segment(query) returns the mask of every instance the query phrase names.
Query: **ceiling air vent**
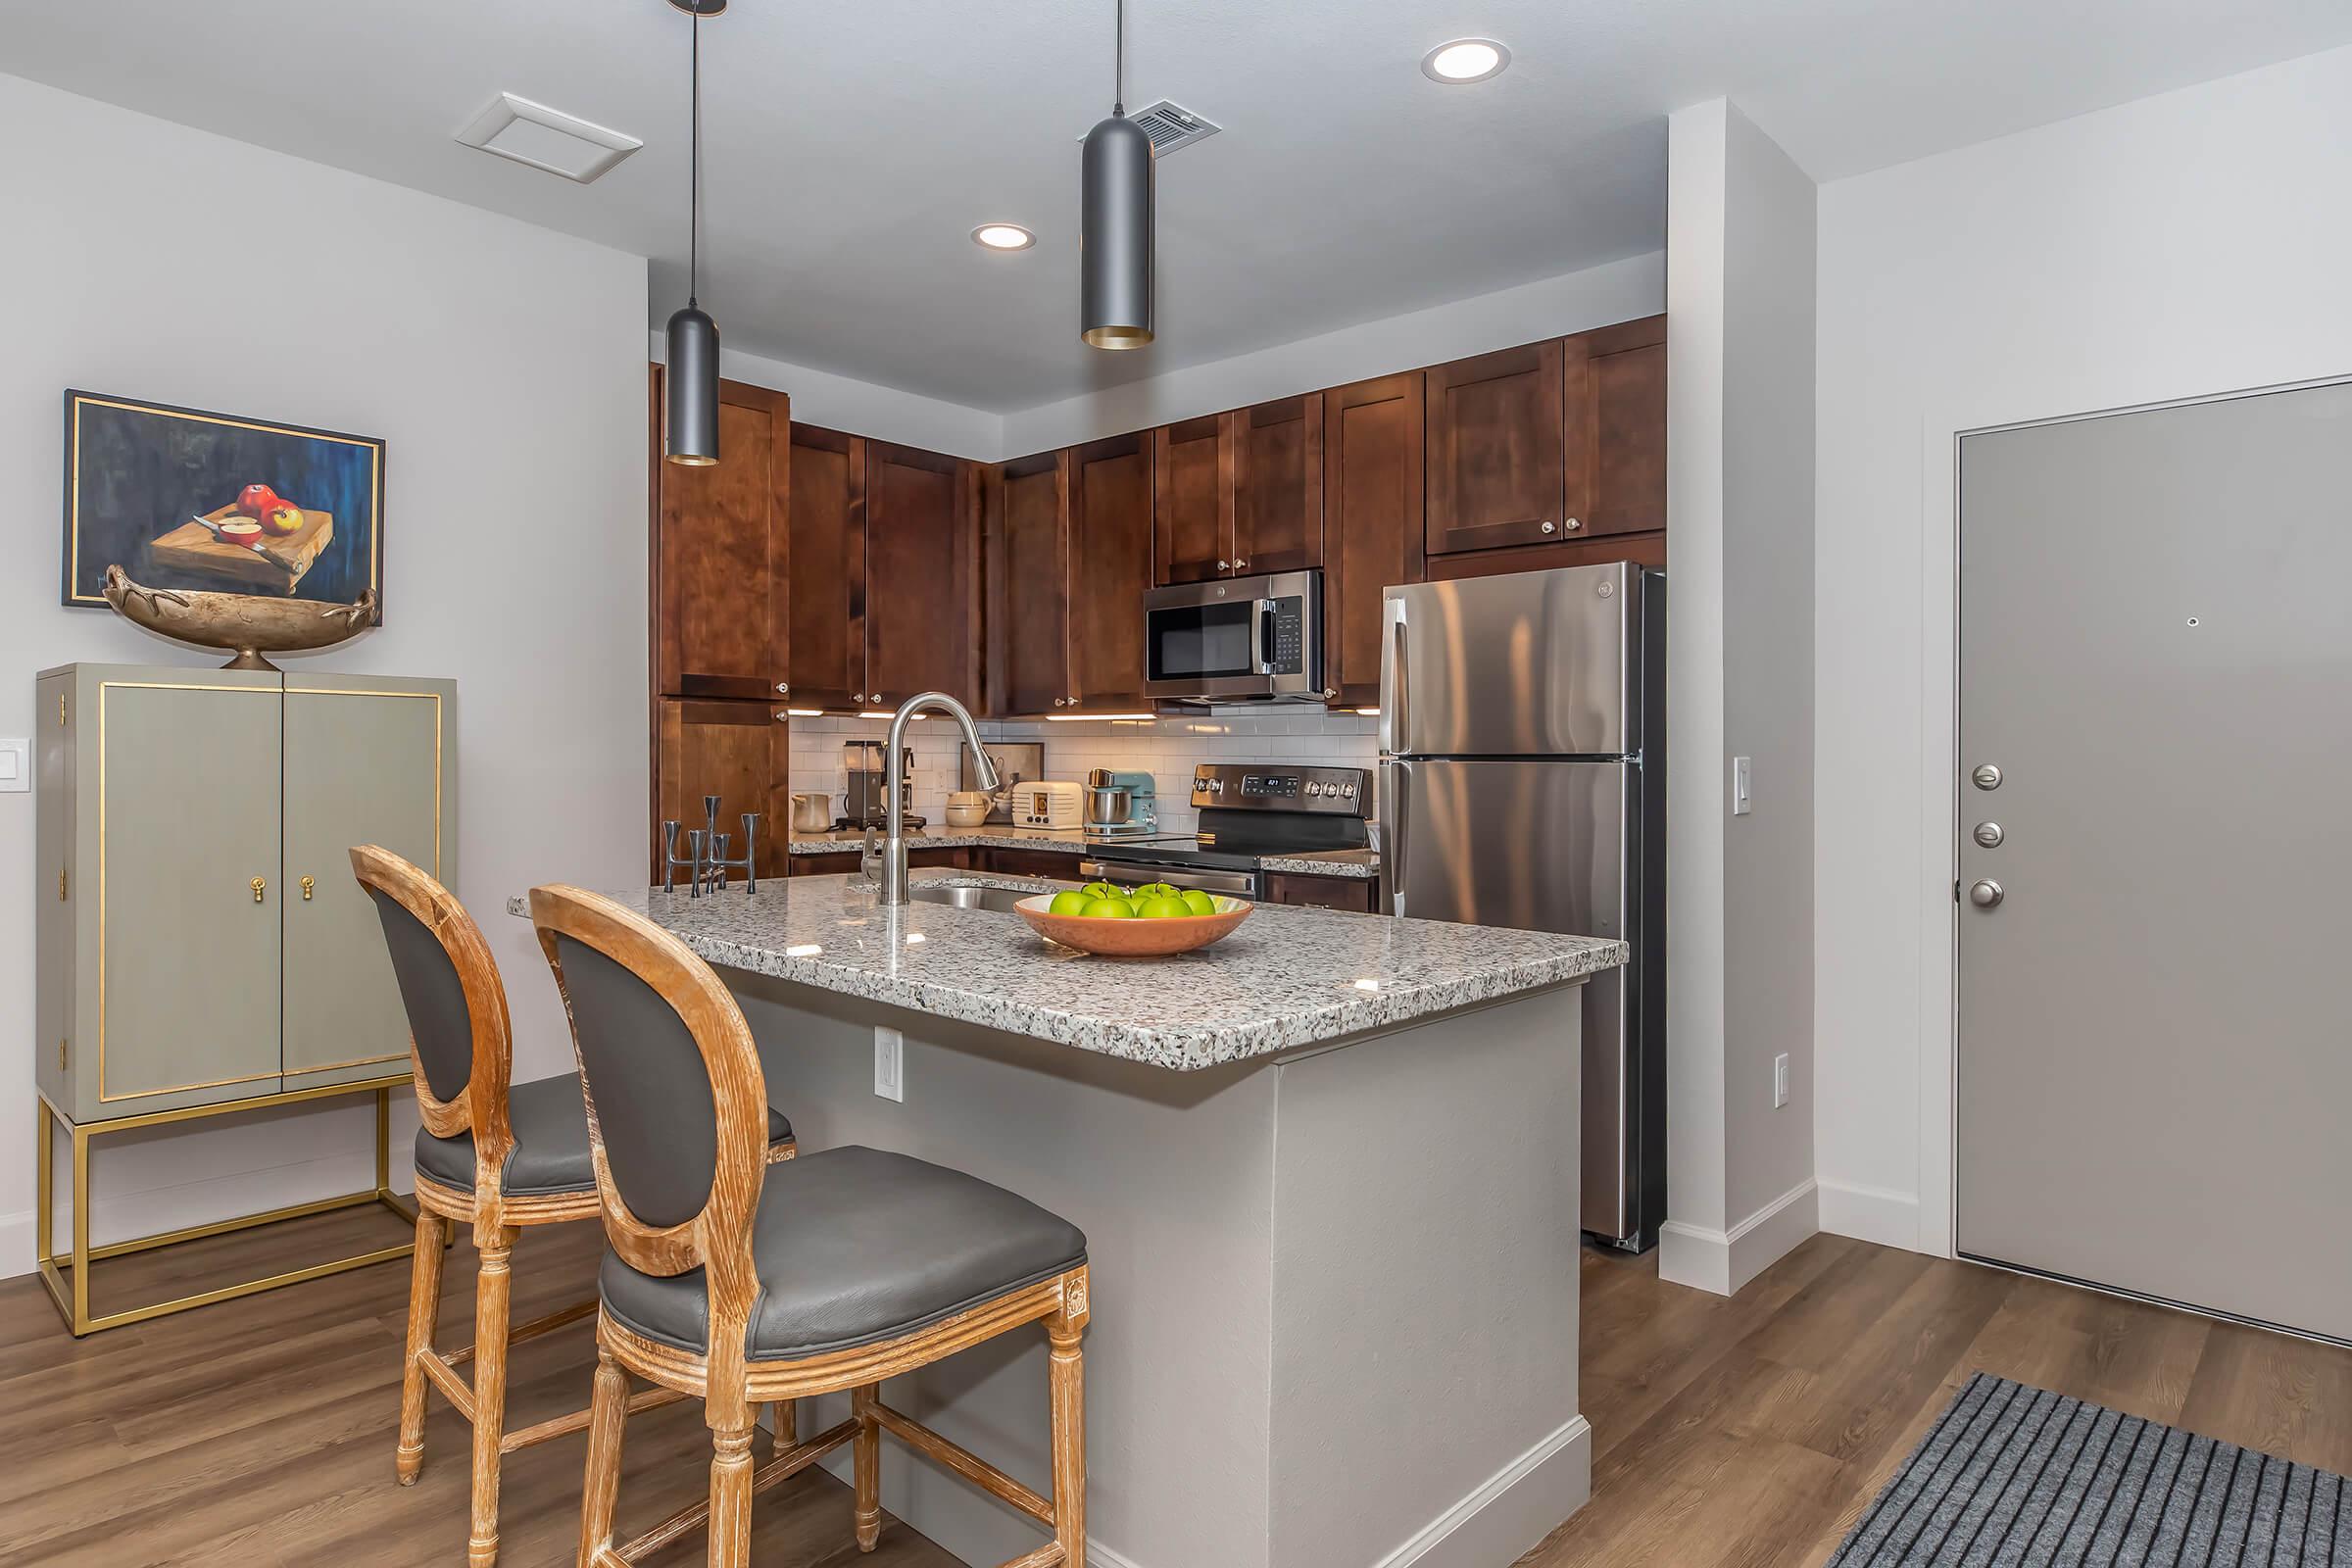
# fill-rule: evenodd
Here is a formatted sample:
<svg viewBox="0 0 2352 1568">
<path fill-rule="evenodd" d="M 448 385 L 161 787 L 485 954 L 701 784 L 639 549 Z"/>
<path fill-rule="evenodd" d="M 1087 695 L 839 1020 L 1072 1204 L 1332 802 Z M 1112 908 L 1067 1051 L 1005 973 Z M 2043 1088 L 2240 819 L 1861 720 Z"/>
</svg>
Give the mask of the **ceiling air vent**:
<svg viewBox="0 0 2352 1568">
<path fill-rule="evenodd" d="M 510 93 L 501 93 L 454 136 L 462 143 L 583 184 L 591 182 L 643 146 L 638 139 Z"/>
<path fill-rule="evenodd" d="M 1222 127 L 1164 98 L 1130 117 L 1147 131 L 1155 157 L 1163 157 L 1217 133 Z"/>
</svg>

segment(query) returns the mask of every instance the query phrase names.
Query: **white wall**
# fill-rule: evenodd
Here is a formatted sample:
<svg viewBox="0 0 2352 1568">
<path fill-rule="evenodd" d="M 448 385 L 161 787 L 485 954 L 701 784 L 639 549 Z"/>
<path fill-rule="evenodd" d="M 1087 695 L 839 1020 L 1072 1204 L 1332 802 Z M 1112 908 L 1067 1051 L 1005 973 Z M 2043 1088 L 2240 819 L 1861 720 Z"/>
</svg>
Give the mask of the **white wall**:
<svg viewBox="0 0 2352 1568">
<path fill-rule="evenodd" d="M 1659 1259 L 1663 1278 L 1728 1294 L 1813 1231 L 1813 622 L 1814 183 L 1734 106 L 1718 99 L 1674 114 L 1669 126 L 1669 759 L 1668 857 L 1669 1213 Z M 1727 778 L 1735 755 L 1753 760 L 1753 810 L 1733 816 Z M 1774 1105 L 1775 1057 L 1789 1061 L 1789 1102 Z"/>
<path fill-rule="evenodd" d="M 999 414 L 725 348 L 722 322 L 721 376 L 752 385 L 785 391 L 791 397 L 793 420 L 982 462 L 996 462 L 1002 455 L 1003 417 Z M 653 363 L 665 363 L 665 332 L 653 330 L 649 354 Z"/>
<path fill-rule="evenodd" d="M 58 606 L 62 390 L 74 386 L 386 437 L 385 626 L 305 667 L 454 677 L 459 683 L 461 895 L 486 929 L 513 998 L 518 1077 L 563 1069 L 570 1055 L 551 982 L 526 927 L 503 913 L 507 896 L 539 880 L 621 883 L 639 871 L 645 805 L 645 265 L 643 260 L 454 204 L 0 75 L 0 200 L 17 238 L 0 250 L 0 296 L 16 301 L 0 374 L 0 469 L 12 486 L 16 550 L 0 591 L 0 735 L 29 735 L 33 671 L 76 660 L 218 665 L 220 656 L 153 638 L 108 612 Z M 99 1234 L 171 1226 L 368 1184 L 370 1113 L 357 1102 L 279 1113 L 262 1130 L 212 1125 L 99 1146 L 93 1214 Z M 0 1274 L 32 1265 L 31 1082 L 33 796 L 1 794 L 0 987 L 18 1044 L 0 1075 Z M 246 244 L 239 227 L 258 221 L 291 243 Z"/>
<path fill-rule="evenodd" d="M 1822 187 L 1820 203 L 1817 612 L 1818 1161 L 1824 1226 L 1932 1252 L 1949 1250 L 1951 845 L 1953 434 L 1964 428 L 2352 372 L 2352 49 L 2338 49 Z"/>
</svg>

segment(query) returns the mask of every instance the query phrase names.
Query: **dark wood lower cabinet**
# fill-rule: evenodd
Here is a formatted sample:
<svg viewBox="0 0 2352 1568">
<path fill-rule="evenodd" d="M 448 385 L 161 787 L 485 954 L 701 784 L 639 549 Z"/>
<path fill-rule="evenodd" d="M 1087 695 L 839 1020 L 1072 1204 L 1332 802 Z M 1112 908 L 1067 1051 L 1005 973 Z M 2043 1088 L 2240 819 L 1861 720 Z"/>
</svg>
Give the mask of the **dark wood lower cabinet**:
<svg viewBox="0 0 2352 1568">
<path fill-rule="evenodd" d="M 656 749 L 656 787 L 651 830 L 650 883 L 662 881 L 662 821 L 674 818 L 692 829 L 706 822 L 704 797 L 718 795 L 720 829 L 737 837 L 729 854 L 741 855 L 741 812 L 761 813 L 756 867 L 760 876 L 784 875 L 789 727 L 779 707 L 766 702 L 660 698 Z"/>
<path fill-rule="evenodd" d="M 996 848 L 982 848 L 972 851 L 975 870 L 1004 876 L 1031 876 L 1061 879 L 1075 879 L 1081 856 L 1074 852 Z"/>
<path fill-rule="evenodd" d="M 1373 912 L 1377 906 L 1377 879 L 1367 878 L 1268 873 L 1266 902 L 1284 905 L 1326 908 L 1355 912 Z"/>
</svg>

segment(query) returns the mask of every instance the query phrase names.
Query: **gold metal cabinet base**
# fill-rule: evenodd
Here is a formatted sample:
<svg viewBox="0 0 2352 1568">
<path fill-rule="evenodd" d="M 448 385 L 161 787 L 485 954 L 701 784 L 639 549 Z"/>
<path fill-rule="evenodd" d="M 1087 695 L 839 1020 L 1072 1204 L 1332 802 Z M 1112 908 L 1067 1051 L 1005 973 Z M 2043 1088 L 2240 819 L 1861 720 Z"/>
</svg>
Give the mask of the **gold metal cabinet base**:
<svg viewBox="0 0 2352 1568">
<path fill-rule="evenodd" d="M 416 1208 L 388 1188 L 391 1091 L 411 1085 L 411 1075 L 403 1074 L 268 1094 L 233 1101 L 122 1117 L 86 1125 L 75 1123 L 43 1099 L 36 1099 L 36 1254 L 40 1276 L 72 1334 L 77 1337 L 413 1254 L 414 1240 L 274 1275 L 238 1282 L 155 1303 L 93 1316 L 89 1307 L 90 1265 L 96 1261 L 225 1234 L 285 1220 L 377 1202 L 414 1227 Z M 93 1248 L 89 1242 L 89 1182 L 92 1146 L 102 1137 L 142 1128 L 370 1092 L 375 1100 L 375 1185 L 370 1189 Z M 62 1254 L 54 1249 L 54 1135 L 61 1124 L 72 1137 L 72 1248 Z"/>
</svg>

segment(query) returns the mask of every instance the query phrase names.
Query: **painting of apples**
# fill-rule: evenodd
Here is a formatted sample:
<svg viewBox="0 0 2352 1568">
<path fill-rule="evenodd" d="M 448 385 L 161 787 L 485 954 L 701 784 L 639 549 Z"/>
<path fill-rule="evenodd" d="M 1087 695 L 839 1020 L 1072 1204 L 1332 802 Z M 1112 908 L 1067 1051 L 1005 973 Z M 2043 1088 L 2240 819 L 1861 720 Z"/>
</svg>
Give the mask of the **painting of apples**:
<svg viewBox="0 0 2352 1568">
<path fill-rule="evenodd" d="M 65 395 L 66 460 L 63 603 L 108 609 L 103 591 L 106 568 L 117 564 L 144 587 L 239 593 L 344 605 L 372 587 L 380 606 L 385 445 L 381 439 L 70 389 Z"/>
</svg>

